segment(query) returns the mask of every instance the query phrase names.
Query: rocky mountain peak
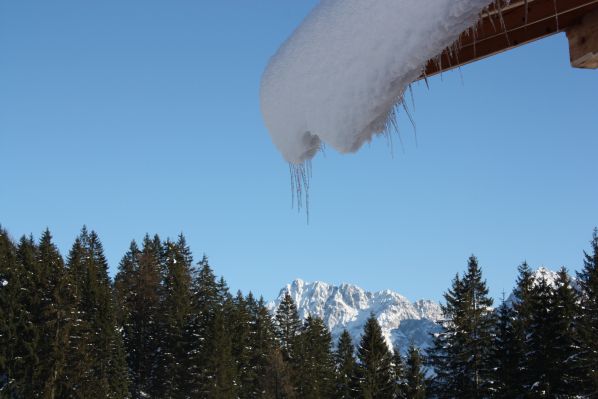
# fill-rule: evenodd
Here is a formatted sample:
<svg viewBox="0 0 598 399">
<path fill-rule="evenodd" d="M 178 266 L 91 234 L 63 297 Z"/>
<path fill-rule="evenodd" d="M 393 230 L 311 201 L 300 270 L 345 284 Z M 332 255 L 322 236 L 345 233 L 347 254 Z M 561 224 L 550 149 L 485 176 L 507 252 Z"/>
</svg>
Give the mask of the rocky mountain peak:
<svg viewBox="0 0 598 399">
<path fill-rule="evenodd" d="M 300 317 L 304 318 L 310 315 L 322 318 L 330 330 L 334 340 L 339 337 L 343 329 L 347 329 L 354 340 L 354 344 L 358 344 L 366 320 L 371 314 L 375 315 L 382 328 L 383 333 L 390 348 L 398 348 L 404 352 L 411 343 L 422 347 L 426 347 L 431 344 L 430 333 L 438 328 L 435 323 L 441 316 L 441 308 L 436 302 L 429 300 L 419 300 L 411 303 L 407 298 L 392 290 L 386 290 L 375 292 L 369 292 L 355 285 L 345 283 L 335 286 L 321 281 L 307 282 L 300 279 L 296 279 L 281 290 L 277 299 L 270 304 L 270 308 L 274 311 L 286 293 L 290 294 L 297 306 Z"/>
</svg>

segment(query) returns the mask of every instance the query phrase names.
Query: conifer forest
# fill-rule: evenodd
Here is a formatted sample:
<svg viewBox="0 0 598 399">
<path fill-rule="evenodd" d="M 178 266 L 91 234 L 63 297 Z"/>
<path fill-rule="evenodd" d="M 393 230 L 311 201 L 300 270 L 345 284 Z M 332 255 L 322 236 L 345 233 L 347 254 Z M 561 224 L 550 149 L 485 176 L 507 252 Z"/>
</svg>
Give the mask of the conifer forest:
<svg viewBox="0 0 598 399">
<path fill-rule="evenodd" d="M 268 307 L 264 299 L 251 293 L 231 292 L 223 278 L 216 275 L 205 255 L 196 262 L 182 234 L 175 241 L 147 235 L 141 243 L 132 242 L 112 278 L 99 236 L 84 227 L 64 259 L 47 229 L 38 239 L 28 235 L 16 240 L 0 227 L 0 398 L 46 399 L 145 398 L 314 398 L 598 398 L 598 230 L 594 231 L 588 246 L 581 242 L 579 272 L 560 269 L 554 282 L 536 276 L 526 262 L 518 266 L 518 277 L 512 293 L 496 304 L 491 297 L 476 257 L 469 257 L 465 270 L 454 277 L 444 295 L 443 316 L 432 347 L 425 350 L 412 346 L 405 354 L 388 347 L 374 314 L 367 320 L 360 341 L 354 343 L 346 330 L 335 343 L 322 319 L 315 317 L 300 318 L 294 300 L 287 294 L 274 312 Z"/>
</svg>

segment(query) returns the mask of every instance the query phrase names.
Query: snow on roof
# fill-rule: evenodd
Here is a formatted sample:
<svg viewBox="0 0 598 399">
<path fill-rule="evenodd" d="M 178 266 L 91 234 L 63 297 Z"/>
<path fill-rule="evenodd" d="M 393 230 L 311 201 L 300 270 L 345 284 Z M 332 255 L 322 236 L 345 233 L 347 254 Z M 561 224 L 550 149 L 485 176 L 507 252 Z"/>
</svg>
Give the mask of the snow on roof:
<svg viewBox="0 0 598 399">
<path fill-rule="evenodd" d="M 263 75 L 260 94 L 263 117 L 274 143 L 287 161 L 293 164 L 301 164 L 314 156 L 324 143 L 343 153 L 355 152 L 375 135 L 386 132 L 394 119 L 395 107 L 401 103 L 403 94 L 408 86 L 421 75 L 428 61 L 440 55 L 443 50 L 455 42 L 461 33 L 476 23 L 482 10 L 490 4 L 491 0 L 322 0 L 312 11 L 272 58 Z"/>
</svg>

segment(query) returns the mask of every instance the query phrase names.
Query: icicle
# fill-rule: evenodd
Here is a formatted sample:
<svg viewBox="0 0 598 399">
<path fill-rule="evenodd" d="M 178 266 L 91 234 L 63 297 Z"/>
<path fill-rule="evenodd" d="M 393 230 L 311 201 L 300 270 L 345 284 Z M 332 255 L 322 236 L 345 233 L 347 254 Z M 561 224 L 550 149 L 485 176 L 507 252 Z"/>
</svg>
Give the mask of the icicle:
<svg viewBox="0 0 598 399">
<path fill-rule="evenodd" d="M 507 45 L 510 46 L 511 44 L 507 29 L 503 16 L 502 12 L 502 8 L 500 5 L 500 0 L 497 2 L 498 8 L 498 13 L 502 29 L 503 29 L 505 33 L 505 37 L 507 41 Z"/>
<path fill-rule="evenodd" d="M 311 177 L 311 160 L 307 160 L 300 164 L 295 164 L 289 163 L 290 176 L 291 180 L 292 203 L 292 207 L 294 207 L 296 198 L 298 212 L 300 212 L 305 200 L 305 205 L 307 220 L 309 224 L 309 185 Z"/>
<path fill-rule="evenodd" d="M 494 22 L 491 14 L 489 9 L 487 9 L 486 12 L 487 18 L 490 22 L 495 32 L 497 32 L 497 28 Z"/>
<path fill-rule="evenodd" d="M 426 72 L 425 71 L 424 69 L 423 76 L 427 89 L 429 90 L 430 88 L 429 83 Z"/>
<path fill-rule="evenodd" d="M 412 85 L 413 85 L 412 83 L 408 85 L 408 88 L 410 95 L 412 106 L 415 112 L 415 106 L 413 90 Z"/>
<path fill-rule="evenodd" d="M 414 137 L 416 145 L 417 146 L 418 145 L 417 128 L 416 124 L 415 119 L 411 113 L 405 100 L 403 96 L 401 103 L 401 104 L 407 115 L 410 121 L 413 128 L 414 133 Z"/>
<path fill-rule="evenodd" d="M 472 32 L 473 50 L 474 58 L 477 57 L 477 29 L 473 29 L 472 27 Z"/>
</svg>

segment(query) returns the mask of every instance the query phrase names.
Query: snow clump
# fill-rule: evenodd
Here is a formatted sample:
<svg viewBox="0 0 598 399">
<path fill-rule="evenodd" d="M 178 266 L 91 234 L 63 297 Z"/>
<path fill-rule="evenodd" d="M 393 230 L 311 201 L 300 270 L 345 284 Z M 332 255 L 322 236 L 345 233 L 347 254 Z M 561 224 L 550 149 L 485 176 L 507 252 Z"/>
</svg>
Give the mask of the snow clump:
<svg viewBox="0 0 598 399">
<path fill-rule="evenodd" d="M 395 115 L 395 107 L 401 103 L 406 88 L 421 75 L 428 61 L 440 55 L 444 49 L 455 43 L 461 34 L 476 23 L 480 14 L 492 1 L 488 0 L 322 0 L 318 4 L 272 58 L 262 77 L 260 99 L 263 116 L 274 143 L 287 161 L 297 165 L 311 159 L 321 147 L 323 142 L 343 153 L 355 152 L 375 135 L 386 132 Z"/>
</svg>

